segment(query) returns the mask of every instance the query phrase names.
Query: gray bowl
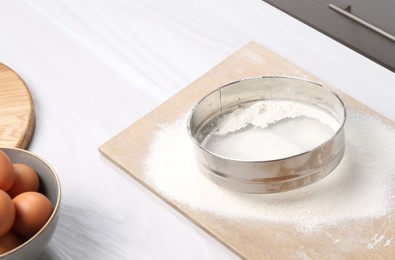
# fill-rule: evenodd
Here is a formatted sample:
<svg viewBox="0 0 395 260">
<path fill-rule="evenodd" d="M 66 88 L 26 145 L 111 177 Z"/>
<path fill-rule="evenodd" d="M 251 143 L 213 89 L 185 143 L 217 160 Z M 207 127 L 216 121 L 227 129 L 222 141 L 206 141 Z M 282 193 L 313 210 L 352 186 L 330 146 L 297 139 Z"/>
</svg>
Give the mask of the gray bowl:
<svg viewBox="0 0 395 260">
<path fill-rule="evenodd" d="M 187 130 L 194 143 L 195 153 L 199 169 L 212 181 L 226 188 L 249 193 L 268 193 L 286 191 L 301 187 L 316 182 L 329 174 L 341 161 L 345 150 L 345 143 L 344 126 L 346 118 L 346 109 L 341 99 L 331 89 L 311 81 L 289 77 L 275 77 L 252 78 L 231 83 L 221 87 L 210 93 L 199 101 L 191 110 L 187 122 Z M 236 110 L 247 108 L 259 101 L 272 102 L 282 101 L 293 102 L 313 107 L 333 119 L 337 123 L 332 135 L 325 140 L 315 146 L 288 156 L 268 159 L 259 159 L 259 154 L 255 155 L 254 159 L 237 158 L 211 149 L 206 143 L 206 139 L 216 135 L 220 120 Z M 274 151 L 275 147 L 267 146 L 268 152 Z M 307 126 L 303 134 L 308 135 L 310 130 Z M 286 114 L 287 110 L 280 112 Z M 279 114 L 285 118 L 288 116 Z M 256 151 L 251 149 L 252 154 Z M 283 119 L 279 118 L 278 123 Z M 228 146 L 221 149 L 228 149 Z M 317 133 L 311 132 L 312 135 Z"/>
<path fill-rule="evenodd" d="M 53 168 L 41 158 L 28 151 L 16 148 L 0 148 L 3 151 L 7 154 L 13 163 L 23 163 L 33 168 L 38 174 L 40 182 L 40 192 L 47 196 L 54 208 L 53 212 L 49 219 L 39 232 L 18 247 L 6 253 L 0 255 L 0 260 L 36 259 L 41 253 L 52 237 L 55 231 L 58 220 L 58 215 L 61 198 L 61 189 L 60 182 Z"/>
</svg>

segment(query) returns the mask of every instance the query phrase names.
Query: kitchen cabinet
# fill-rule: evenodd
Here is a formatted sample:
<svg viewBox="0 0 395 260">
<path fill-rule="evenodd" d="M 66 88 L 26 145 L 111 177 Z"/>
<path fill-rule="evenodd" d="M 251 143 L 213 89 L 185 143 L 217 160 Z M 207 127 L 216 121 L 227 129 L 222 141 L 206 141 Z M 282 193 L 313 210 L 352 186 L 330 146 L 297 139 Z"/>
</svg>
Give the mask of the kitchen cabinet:
<svg viewBox="0 0 395 260">
<path fill-rule="evenodd" d="M 375 1 L 371 0 L 296 0 L 292 1 L 284 0 L 263 0 L 268 3 L 329 36 L 394 72 L 395 70 L 395 0 L 379 0 Z"/>
</svg>

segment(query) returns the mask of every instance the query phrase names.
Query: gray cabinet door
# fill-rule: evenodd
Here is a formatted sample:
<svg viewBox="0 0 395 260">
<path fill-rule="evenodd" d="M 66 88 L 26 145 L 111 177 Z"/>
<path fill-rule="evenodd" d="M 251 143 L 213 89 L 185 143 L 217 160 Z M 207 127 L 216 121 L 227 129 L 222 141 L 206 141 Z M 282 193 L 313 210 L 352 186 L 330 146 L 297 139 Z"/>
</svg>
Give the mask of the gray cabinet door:
<svg viewBox="0 0 395 260">
<path fill-rule="evenodd" d="M 287 0 L 265 0 L 265 1 L 283 11 L 324 33 L 389 69 L 395 72 L 395 0 L 295 0 L 291 1 Z"/>
</svg>

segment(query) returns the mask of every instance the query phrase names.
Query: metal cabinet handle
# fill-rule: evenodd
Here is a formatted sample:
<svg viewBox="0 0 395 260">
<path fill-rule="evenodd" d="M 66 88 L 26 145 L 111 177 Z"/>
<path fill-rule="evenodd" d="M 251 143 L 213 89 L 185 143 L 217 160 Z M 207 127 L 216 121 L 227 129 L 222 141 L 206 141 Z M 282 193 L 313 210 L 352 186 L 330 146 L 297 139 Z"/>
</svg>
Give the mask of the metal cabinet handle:
<svg viewBox="0 0 395 260">
<path fill-rule="evenodd" d="M 381 29 L 362 19 L 354 15 L 348 11 L 341 8 L 335 5 L 330 3 L 329 5 L 329 9 L 330 8 L 342 15 L 343 15 L 352 20 L 366 27 L 375 32 L 392 41 L 395 42 L 395 36 Z"/>
</svg>

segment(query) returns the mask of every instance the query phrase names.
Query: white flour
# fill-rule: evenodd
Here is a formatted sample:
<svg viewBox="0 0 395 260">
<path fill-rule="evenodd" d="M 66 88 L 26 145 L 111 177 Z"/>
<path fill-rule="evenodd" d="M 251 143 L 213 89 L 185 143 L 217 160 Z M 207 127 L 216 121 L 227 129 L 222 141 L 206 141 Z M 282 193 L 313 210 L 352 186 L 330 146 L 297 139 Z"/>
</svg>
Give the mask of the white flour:
<svg viewBox="0 0 395 260">
<path fill-rule="evenodd" d="M 318 120 L 332 128 L 333 131 L 337 131 L 341 124 L 334 118 L 326 112 L 316 107 L 300 102 L 284 100 L 263 100 L 255 102 L 250 106 L 246 108 L 240 108 L 232 112 L 216 122 L 218 124 L 217 128 L 216 135 L 224 135 L 228 133 L 237 131 L 250 125 L 253 125 L 261 128 L 265 128 L 272 124 L 285 119 L 290 118 L 304 117 L 317 119 Z"/>
<path fill-rule="evenodd" d="M 146 181 L 171 199 L 199 210 L 206 211 L 228 218 L 258 219 L 267 221 L 292 223 L 303 229 L 317 228 L 323 225 L 335 225 L 340 222 L 354 219 L 375 218 L 383 216 L 389 212 L 392 195 L 392 185 L 395 172 L 395 162 L 393 154 L 395 145 L 395 131 L 374 118 L 349 110 L 346 126 L 346 152 L 342 161 L 336 169 L 327 177 L 312 185 L 288 192 L 272 194 L 245 194 L 221 188 L 204 177 L 196 168 L 192 144 L 186 130 L 186 118 L 184 117 L 169 125 L 163 126 L 154 138 L 145 162 Z"/>
<path fill-rule="evenodd" d="M 289 157 L 315 148 L 330 139 L 340 127 L 341 125 L 336 119 L 326 112 L 317 107 L 303 103 L 285 100 L 265 100 L 252 103 L 247 107 L 239 108 L 218 118 L 208 126 L 210 133 L 206 136 L 201 145 L 206 149 L 217 154 L 230 158 L 249 161 L 262 160 L 272 160 Z"/>
</svg>

